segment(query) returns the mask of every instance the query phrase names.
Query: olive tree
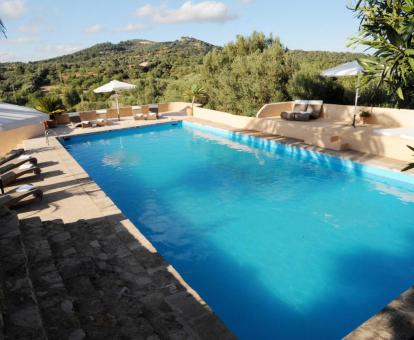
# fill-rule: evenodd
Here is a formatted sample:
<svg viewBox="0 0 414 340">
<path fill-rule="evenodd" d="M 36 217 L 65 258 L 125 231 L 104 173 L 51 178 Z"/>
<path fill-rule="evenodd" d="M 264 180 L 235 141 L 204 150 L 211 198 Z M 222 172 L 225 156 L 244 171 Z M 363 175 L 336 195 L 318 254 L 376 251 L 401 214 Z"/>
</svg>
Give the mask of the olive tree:
<svg viewBox="0 0 414 340">
<path fill-rule="evenodd" d="M 351 45 L 362 45 L 367 47 L 367 50 L 373 51 L 373 57 L 360 58 L 360 62 L 365 70 L 365 75 L 371 80 L 380 79 L 379 86 L 386 85 L 396 96 L 397 104 L 401 104 L 410 105 L 409 97 L 413 95 L 414 73 L 414 0 L 359 0 L 350 8 L 356 12 L 360 22 L 359 34 L 352 38 Z"/>
</svg>

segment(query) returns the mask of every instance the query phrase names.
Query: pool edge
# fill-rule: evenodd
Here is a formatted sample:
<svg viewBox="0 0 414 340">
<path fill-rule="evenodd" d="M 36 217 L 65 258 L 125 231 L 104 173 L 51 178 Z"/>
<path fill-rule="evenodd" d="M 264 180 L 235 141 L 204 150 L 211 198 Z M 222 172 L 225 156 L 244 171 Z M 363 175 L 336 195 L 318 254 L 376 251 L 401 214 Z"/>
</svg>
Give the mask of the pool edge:
<svg viewBox="0 0 414 340">
<path fill-rule="evenodd" d="M 390 317 L 395 311 L 408 310 L 414 310 L 414 303 L 410 303 L 408 296 L 413 296 L 412 301 L 414 300 L 414 287 L 409 287 L 382 309 L 375 314 L 360 325 L 345 335 L 344 339 L 351 340 L 363 338 L 368 339 L 378 338 L 379 334 L 383 335 L 386 334 L 390 335 L 390 338 L 395 338 L 395 330 L 389 322 Z M 358 161 L 343 157 L 338 153 L 332 154 L 328 153 L 330 150 L 320 148 L 308 150 L 299 145 L 289 147 L 314 154 L 360 164 L 362 169 L 371 168 L 377 169 L 410 178 L 409 183 L 414 183 L 414 174 L 409 174 L 405 175 L 400 173 L 394 168 L 378 165 L 367 164 L 363 161 Z M 174 122 L 183 122 L 183 126 L 197 125 L 206 131 L 213 131 L 221 130 L 225 135 L 238 134 L 244 134 L 236 130 L 220 128 L 209 125 L 207 121 L 201 122 L 197 122 L 185 120 L 178 120 Z M 90 177 L 65 148 L 58 139 L 54 137 L 56 142 L 84 172 L 98 187 L 112 203 L 118 209 L 119 209 L 106 194 Z M 189 289 L 205 303 L 196 291 L 191 288 L 184 280 L 178 272 L 169 264 L 174 272 L 185 284 Z M 156 251 L 155 247 L 151 244 L 139 230 L 130 220 L 125 218 L 139 233 L 146 242 Z M 404 312 L 406 318 L 410 318 L 409 322 L 405 320 L 405 324 L 414 324 L 414 317 L 410 316 L 408 312 Z M 408 329 L 403 328 L 402 332 L 410 332 L 410 337 L 414 336 L 414 328 Z M 159 123 L 145 125 L 148 127 L 158 125 Z M 260 139 L 263 137 L 250 136 L 249 138 Z M 74 136 L 86 135 L 91 133 L 81 133 Z M 281 144 L 275 141 L 269 141 L 269 143 Z M 166 122 L 163 124 L 170 124 L 173 122 Z M 129 127 L 128 129 L 132 129 L 137 127 Z M 215 313 L 214 315 L 221 320 Z M 110 130 L 103 132 L 112 132 Z M 100 133 L 98 131 L 92 133 Z"/>
<path fill-rule="evenodd" d="M 83 182 L 87 178 L 89 189 L 84 188 L 86 185 L 81 182 L 80 186 L 89 198 L 102 213 L 103 218 L 110 218 L 107 220 L 111 223 L 110 215 L 118 214 L 123 219 L 119 222 L 130 234 L 134 238 L 150 252 L 155 253 L 162 258 L 167 265 L 167 269 L 174 277 L 185 289 L 185 293 L 190 295 L 203 307 L 210 311 L 210 317 L 206 318 L 206 322 L 211 324 L 211 330 L 221 332 L 225 335 L 216 339 L 237 339 L 228 327 L 200 295 L 197 291 L 190 286 L 172 264 L 163 257 L 149 240 L 145 236 L 141 231 L 139 227 L 132 222 L 112 200 L 106 193 L 90 176 L 85 170 L 76 160 L 64 146 L 59 139 L 59 137 L 52 137 L 49 144 L 54 147 L 59 152 L 63 152 L 65 156 L 62 161 L 64 166 L 72 176 L 78 180 L 82 179 Z M 98 198 L 96 198 L 97 191 L 94 191 L 94 196 L 89 193 L 91 184 L 94 188 L 100 192 Z M 174 122 L 166 122 L 162 124 L 170 124 Z M 160 125 L 159 123 L 146 126 Z M 198 319 L 201 317 L 197 316 L 193 319 Z M 102 205 L 102 200 L 107 201 Z M 71 169 L 77 169 L 72 172 Z M 100 207 L 104 205 L 104 209 Z M 192 319 L 189 323 L 193 323 Z M 80 220 L 83 217 L 79 216 Z"/>
</svg>

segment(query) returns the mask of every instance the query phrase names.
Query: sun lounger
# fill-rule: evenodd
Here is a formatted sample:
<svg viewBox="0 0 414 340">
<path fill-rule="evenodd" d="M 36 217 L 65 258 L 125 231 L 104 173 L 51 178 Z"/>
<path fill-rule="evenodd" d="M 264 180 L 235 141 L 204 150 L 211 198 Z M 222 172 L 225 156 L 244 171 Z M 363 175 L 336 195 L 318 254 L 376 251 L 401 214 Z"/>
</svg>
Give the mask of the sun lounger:
<svg viewBox="0 0 414 340">
<path fill-rule="evenodd" d="M 107 119 L 105 118 L 101 118 L 97 115 L 96 111 L 89 111 L 85 112 L 80 112 L 79 114 L 81 121 L 81 126 L 84 127 L 88 127 L 103 126 L 107 125 Z"/>
<path fill-rule="evenodd" d="M 323 106 L 323 101 L 321 100 L 310 100 L 308 103 L 306 111 L 308 113 L 310 113 L 310 118 L 312 119 L 316 119 L 320 118 Z"/>
<path fill-rule="evenodd" d="M 134 116 L 134 120 L 144 120 L 146 119 L 146 115 L 142 113 L 135 113 Z"/>
<path fill-rule="evenodd" d="M 308 121 L 312 119 L 316 119 L 320 117 L 323 105 L 323 101 L 315 100 L 316 101 L 300 100 L 295 100 L 293 111 L 285 111 L 281 113 L 281 118 L 286 120 L 297 121 Z"/>
<path fill-rule="evenodd" d="M 0 175 L 0 189 L 3 194 L 4 194 L 4 187 L 8 186 L 14 182 L 20 177 L 24 175 L 32 172 L 37 175 L 40 174 L 41 171 L 39 167 L 34 165 L 30 163 L 27 163 L 22 165 L 18 168 L 16 170 L 12 170 L 6 173 Z"/>
<path fill-rule="evenodd" d="M 108 123 L 108 121 L 104 118 L 98 118 L 96 121 L 97 126 L 106 126 Z"/>
<path fill-rule="evenodd" d="M 119 110 L 119 117 L 123 118 L 130 117 L 130 119 L 133 115 L 133 110 L 131 106 L 126 106 L 128 107 L 120 107 Z M 107 109 L 106 117 L 112 119 L 118 119 L 118 109 L 114 108 L 109 108 L 111 109 Z"/>
<path fill-rule="evenodd" d="M 147 120 L 157 120 L 158 118 L 158 117 L 157 113 L 153 112 L 149 112 L 146 117 Z"/>
<path fill-rule="evenodd" d="M 18 157 L 14 159 L 10 160 L 2 165 L 0 168 L 0 174 L 7 173 L 5 172 L 9 171 L 26 163 L 30 163 L 34 165 L 37 165 L 37 159 L 28 155 L 23 154 Z"/>
<path fill-rule="evenodd" d="M 13 159 L 18 157 L 24 153 L 24 149 L 14 149 L 16 150 L 12 150 L 4 156 L 2 157 L 0 157 L 0 165 L 1 165 Z"/>
<path fill-rule="evenodd" d="M 17 205 L 27 204 L 33 200 L 28 200 L 26 198 L 33 195 L 33 199 L 37 198 L 41 200 L 43 197 L 43 191 L 40 189 L 30 184 L 26 184 L 18 187 L 4 195 L 0 196 L 0 204 L 9 208 L 19 206 Z"/>
<path fill-rule="evenodd" d="M 81 119 L 79 115 L 73 115 L 69 117 L 71 125 L 74 127 L 81 127 Z"/>
</svg>

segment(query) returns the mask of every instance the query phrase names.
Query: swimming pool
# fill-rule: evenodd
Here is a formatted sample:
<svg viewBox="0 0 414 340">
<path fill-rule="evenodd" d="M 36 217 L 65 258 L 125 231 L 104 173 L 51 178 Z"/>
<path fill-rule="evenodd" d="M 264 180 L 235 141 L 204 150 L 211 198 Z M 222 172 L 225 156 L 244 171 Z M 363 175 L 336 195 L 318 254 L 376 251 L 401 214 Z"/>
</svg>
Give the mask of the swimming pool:
<svg viewBox="0 0 414 340">
<path fill-rule="evenodd" d="M 179 123 L 73 137 L 63 142 L 70 153 L 185 279 L 203 298 L 240 339 L 307 339 L 335 339 L 345 335 L 413 284 L 414 270 L 412 259 L 414 252 L 414 183 L 410 177 L 259 139 L 187 123 Z"/>
</svg>

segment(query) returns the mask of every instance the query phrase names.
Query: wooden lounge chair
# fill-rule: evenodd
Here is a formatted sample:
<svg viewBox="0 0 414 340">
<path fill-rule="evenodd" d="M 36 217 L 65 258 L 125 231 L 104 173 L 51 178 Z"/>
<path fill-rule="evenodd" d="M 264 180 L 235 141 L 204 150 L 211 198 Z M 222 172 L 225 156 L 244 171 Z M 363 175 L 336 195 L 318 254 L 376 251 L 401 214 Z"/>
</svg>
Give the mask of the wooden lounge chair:
<svg viewBox="0 0 414 340">
<path fill-rule="evenodd" d="M 35 199 L 43 199 L 43 191 L 40 189 L 30 184 L 28 185 L 24 185 L 20 186 L 4 195 L 0 196 L 0 204 L 9 208 L 15 207 L 24 204 L 28 203 Z M 33 196 L 33 199 L 25 199 L 30 196 Z"/>
<path fill-rule="evenodd" d="M 30 163 L 34 165 L 37 165 L 37 158 L 26 155 L 20 155 L 20 156 L 5 163 L 0 167 L 0 175 L 20 166 L 25 163 Z"/>
<path fill-rule="evenodd" d="M 126 107 L 120 107 L 119 110 L 119 117 L 121 118 L 132 117 L 133 115 L 133 111 L 132 106 L 128 106 Z M 109 119 L 118 119 L 118 109 L 114 108 L 110 108 L 108 109 L 107 110 L 106 117 Z"/>
<path fill-rule="evenodd" d="M 16 181 L 18 178 L 24 175 L 32 172 L 37 175 L 40 174 L 41 171 L 39 167 L 32 164 L 32 166 L 26 166 L 26 164 L 22 164 L 19 168 L 16 169 L 0 175 L 0 189 L 2 194 L 4 194 L 4 188 L 9 185 Z"/>
<path fill-rule="evenodd" d="M 12 150 L 4 156 L 2 157 L 0 157 L 0 165 L 1 165 L 13 159 L 18 157 L 24 153 L 24 149 L 14 149 L 16 150 Z"/>
</svg>

